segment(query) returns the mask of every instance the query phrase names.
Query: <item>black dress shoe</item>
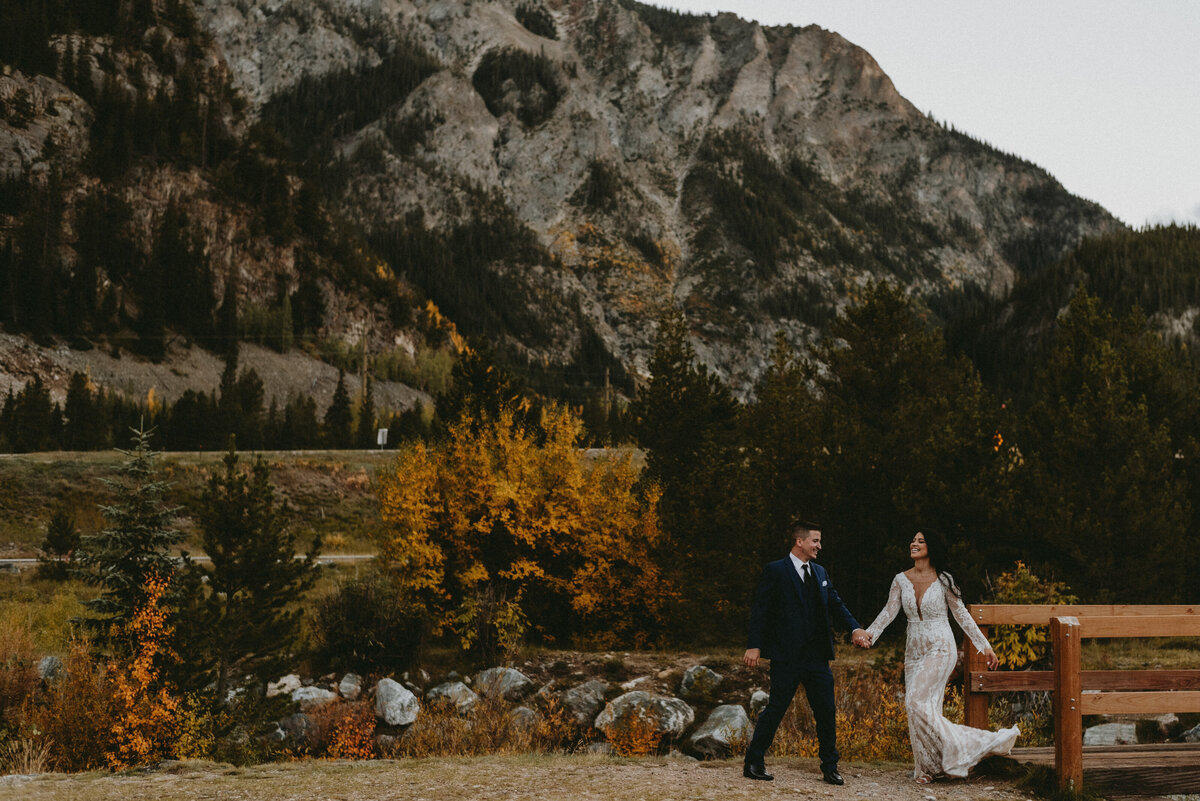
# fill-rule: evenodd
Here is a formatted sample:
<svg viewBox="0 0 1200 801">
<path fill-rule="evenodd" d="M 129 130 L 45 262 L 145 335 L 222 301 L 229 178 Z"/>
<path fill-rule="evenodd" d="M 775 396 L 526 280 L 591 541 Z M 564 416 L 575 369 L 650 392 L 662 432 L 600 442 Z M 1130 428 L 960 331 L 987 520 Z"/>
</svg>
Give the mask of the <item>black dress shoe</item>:
<svg viewBox="0 0 1200 801">
<path fill-rule="evenodd" d="M 774 776 L 766 772 L 765 765 L 761 763 L 745 763 L 743 771 L 744 777 L 756 780 L 772 781 Z"/>
<path fill-rule="evenodd" d="M 822 770 L 824 783 L 825 782 L 832 785 L 844 785 L 844 779 L 836 769 Z"/>
</svg>

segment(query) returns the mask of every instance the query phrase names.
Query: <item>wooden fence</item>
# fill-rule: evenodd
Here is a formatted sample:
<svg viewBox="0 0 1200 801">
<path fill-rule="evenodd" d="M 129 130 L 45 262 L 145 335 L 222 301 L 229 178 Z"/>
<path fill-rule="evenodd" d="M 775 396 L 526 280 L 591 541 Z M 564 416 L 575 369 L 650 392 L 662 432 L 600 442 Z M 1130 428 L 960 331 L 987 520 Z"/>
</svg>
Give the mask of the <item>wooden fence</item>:
<svg viewBox="0 0 1200 801">
<path fill-rule="evenodd" d="M 1049 626 L 1053 656 L 1053 670 L 988 672 L 983 657 L 970 647 L 965 647 L 964 684 L 964 711 L 966 724 L 979 728 L 988 728 L 988 700 L 990 693 L 1040 690 L 1053 691 L 1055 766 L 1061 788 L 1077 789 L 1083 785 L 1082 716 L 1086 714 L 1134 714 L 1176 712 L 1200 712 L 1200 670 L 1082 670 L 1081 643 L 1083 638 L 1200 637 L 1200 606 L 1064 605 L 971 605 L 970 612 L 985 634 L 991 626 L 1008 624 Z"/>
</svg>

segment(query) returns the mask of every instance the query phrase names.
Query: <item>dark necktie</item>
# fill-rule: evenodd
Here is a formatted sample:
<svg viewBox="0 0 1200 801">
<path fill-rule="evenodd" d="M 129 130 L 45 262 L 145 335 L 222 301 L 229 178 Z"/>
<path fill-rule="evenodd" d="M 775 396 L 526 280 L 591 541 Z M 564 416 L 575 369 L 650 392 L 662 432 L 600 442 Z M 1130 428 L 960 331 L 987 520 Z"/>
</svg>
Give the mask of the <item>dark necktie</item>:
<svg viewBox="0 0 1200 801">
<path fill-rule="evenodd" d="M 818 599 L 815 582 L 811 568 L 809 564 L 805 563 L 802 568 L 803 580 L 807 600 L 815 605 Z"/>
</svg>

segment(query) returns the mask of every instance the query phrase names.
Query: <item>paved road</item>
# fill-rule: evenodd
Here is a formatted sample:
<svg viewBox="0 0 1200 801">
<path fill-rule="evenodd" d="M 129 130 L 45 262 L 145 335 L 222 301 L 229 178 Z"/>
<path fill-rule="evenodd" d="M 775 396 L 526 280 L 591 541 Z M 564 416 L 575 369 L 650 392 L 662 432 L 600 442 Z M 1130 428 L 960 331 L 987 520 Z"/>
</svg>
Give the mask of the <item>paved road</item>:
<svg viewBox="0 0 1200 801">
<path fill-rule="evenodd" d="M 323 554 L 317 557 L 318 564 L 339 564 L 363 562 L 373 559 L 376 554 Z M 36 566 L 40 561 L 35 558 L 0 558 L 0 573 L 24 570 Z M 192 556 L 193 561 L 200 562 L 206 562 L 211 561 L 209 556 Z M 303 555 L 297 555 L 295 559 L 304 559 Z"/>
</svg>

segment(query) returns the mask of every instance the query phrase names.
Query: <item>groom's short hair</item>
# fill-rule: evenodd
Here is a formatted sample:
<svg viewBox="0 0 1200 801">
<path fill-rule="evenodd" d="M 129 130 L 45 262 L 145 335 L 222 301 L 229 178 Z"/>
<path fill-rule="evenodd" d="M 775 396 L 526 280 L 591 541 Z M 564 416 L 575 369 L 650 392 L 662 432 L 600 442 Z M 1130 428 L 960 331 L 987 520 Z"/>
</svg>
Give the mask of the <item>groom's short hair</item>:
<svg viewBox="0 0 1200 801">
<path fill-rule="evenodd" d="M 817 523 L 807 518 L 797 516 L 790 520 L 787 531 L 788 540 L 791 542 L 803 538 L 802 535 L 806 536 L 809 532 L 821 530 L 821 526 Z"/>
</svg>

